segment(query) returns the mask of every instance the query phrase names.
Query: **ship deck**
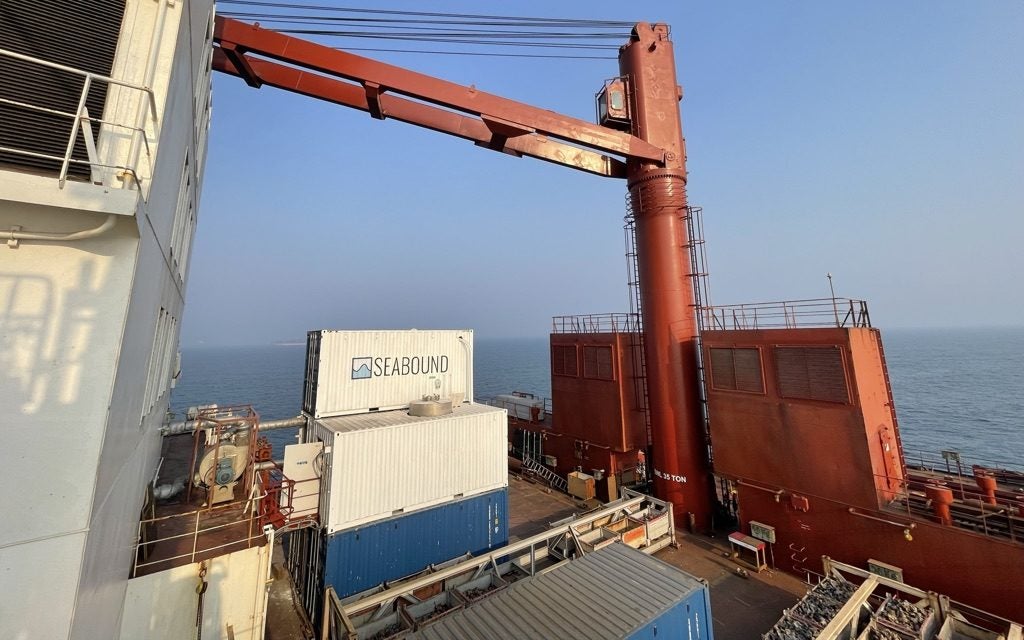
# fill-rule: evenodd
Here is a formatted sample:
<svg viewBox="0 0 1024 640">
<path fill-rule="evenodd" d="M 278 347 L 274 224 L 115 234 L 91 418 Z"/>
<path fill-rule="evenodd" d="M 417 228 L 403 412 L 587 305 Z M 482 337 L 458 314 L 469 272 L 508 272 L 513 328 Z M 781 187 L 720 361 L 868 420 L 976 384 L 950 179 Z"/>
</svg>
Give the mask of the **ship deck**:
<svg viewBox="0 0 1024 640">
<path fill-rule="evenodd" d="M 707 581 L 709 585 L 715 640 L 749 640 L 760 637 L 778 621 L 783 609 L 793 606 L 807 591 L 807 584 L 789 574 L 768 569 L 756 574 L 751 566 L 731 558 L 729 546 L 724 534 L 720 537 L 708 537 L 677 532 L 678 548 L 666 548 L 656 553 L 655 557 Z M 553 522 L 588 509 L 586 505 L 569 496 L 515 475 L 510 475 L 509 487 L 510 503 L 510 538 L 515 541 L 543 531 Z M 737 574 L 736 568 L 749 569 L 747 577 Z"/>
<path fill-rule="evenodd" d="M 678 548 L 665 548 L 654 555 L 659 559 L 707 581 L 709 585 L 714 627 L 714 637 L 718 640 L 750 640 L 761 637 L 778 621 L 783 609 L 793 606 L 807 592 L 807 585 L 798 579 L 785 573 L 768 570 L 757 573 L 751 570 L 746 577 L 739 574 L 737 568 L 753 569 L 748 565 L 732 560 L 725 537 L 706 537 L 677 532 Z M 515 474 L 509 474 L 510 515 L 510 541 L 521 540 L 548 529 L 551 523 L 590 509 L 586 504 Z M 272 587 L 267 625 L 267 640 L 288 640 L 312 637 L 309 627 L 301 620 L 281 554 L 275 553 L 275 581 Z"/>
<path fill-rule="evenodd" d="M 140 537 L 136 564 L 133 571 L 133 578 L 208 559 L 266 543 L 261 524 L 240 481 L 230 501 L 209 505 L 207 490 L 186 485 L 178 494 L 168 500 L 154 500 L 140 524 Z M 170 484 L 187 480 L 192 469 L 193 438 L 189 436 L 173 436 L 163 438 L 161 464 L 158 484 Z"/>
</svg>

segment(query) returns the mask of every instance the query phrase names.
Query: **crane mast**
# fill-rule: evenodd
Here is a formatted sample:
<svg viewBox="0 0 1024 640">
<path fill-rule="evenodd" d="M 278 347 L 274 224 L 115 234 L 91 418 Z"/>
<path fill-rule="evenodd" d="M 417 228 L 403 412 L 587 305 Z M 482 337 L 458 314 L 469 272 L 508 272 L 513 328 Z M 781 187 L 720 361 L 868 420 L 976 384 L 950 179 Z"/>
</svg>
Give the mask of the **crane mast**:
<svg viewBox="0 0 1024 640">
<path fill-rule="evenodd" d="M 655 494 L 674 503 L 678 522 L 703 530 L 709 527 L 711 508 L 708 458 L 701 406 L 697 358 L 698 335 L 690 260 L 687 253 L 685 148 L 678 107 L 682 92 L 676 81 L 674 54 L 667 25 L 638 23 L 619 52 L 619 70 L 628 98 L 628 132 L 577 119 L 509 99 L 231 19 L 216 18 L 213 69 L 239 77 L 254 88 L 266 85 L 368 112 L 375 119 L 390 118 L 469 140 L 482 147 L 520 157 L 527 156 L 601 176 L 626 179 L 636 225 L 637 251 L 652 439 Z"/>
</svg>

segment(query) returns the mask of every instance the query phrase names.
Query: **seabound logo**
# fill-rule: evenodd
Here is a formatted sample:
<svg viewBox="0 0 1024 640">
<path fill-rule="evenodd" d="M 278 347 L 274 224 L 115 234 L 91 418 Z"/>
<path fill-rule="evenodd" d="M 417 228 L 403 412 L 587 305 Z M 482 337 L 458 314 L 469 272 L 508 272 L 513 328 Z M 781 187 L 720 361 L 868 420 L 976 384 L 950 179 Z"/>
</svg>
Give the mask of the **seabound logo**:
<svg viewBox="0 0 1024 640">
<path fill-rule="evenodd" d="M 449 366 L 449 359 L 447 355 L 435 356 L 371 357 L 352 358 L 352 379 L 367 379 L 373 377 L 385 377 L 411 375 L 447 373 Z"/>
<path fill-rule="evenodd" d="M 352 379 L 365 379 L 371 377 L 372 358 L 368 357 L 352 358 Z"/>
</svg>

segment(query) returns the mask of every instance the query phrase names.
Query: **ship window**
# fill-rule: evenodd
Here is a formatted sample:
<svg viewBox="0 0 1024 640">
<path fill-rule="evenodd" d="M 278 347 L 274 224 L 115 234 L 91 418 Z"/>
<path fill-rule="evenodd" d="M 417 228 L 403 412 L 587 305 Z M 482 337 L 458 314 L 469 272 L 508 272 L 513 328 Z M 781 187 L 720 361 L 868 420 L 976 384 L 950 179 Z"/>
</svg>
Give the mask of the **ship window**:
<svg viewBox="0 0 1024 640">
<path fill-rule="evenodd" d="M 577 356 L 577 349 L 576 345 L 552 345 L 552 373 L 555 375 L 570 376 L 575 377 L 579 375 Z"/>
<path fill-rule="evenodd" d="M 170 247 L 170 255 L 179 278 L 183 281 L 186 270 L 186 264 L 192 233 L 192 223 L 194 219 L 194 203 L 193 199 L 194 187 L 192 180 L 194 170 L 191 164 L 190 152 L 186 149 L 186 153 L 179 186 L 177 207 L 175 212 Z"/>
<path fill-rule="evenodd" d="M 764 394 L 764 385 L 760 350 L 756 348 L 710 348 L 710 357 L 712 388 L 716 390 L 751 392 Z"/>
<path fill-rule="evenodd" d="M 813 400 L 847 404 L 850 400 L 848 386 L 842 352 L 838 346 L 812 347 L 778 346 L 773 349 L 780 397 Z"/>
<path fill-rule="evenodd" d="M 584 346 L 584 377 L 589 379 L 614 380 L 614 376 L 612 354 L 612 350 L 611 346 Z"/>
</svg>

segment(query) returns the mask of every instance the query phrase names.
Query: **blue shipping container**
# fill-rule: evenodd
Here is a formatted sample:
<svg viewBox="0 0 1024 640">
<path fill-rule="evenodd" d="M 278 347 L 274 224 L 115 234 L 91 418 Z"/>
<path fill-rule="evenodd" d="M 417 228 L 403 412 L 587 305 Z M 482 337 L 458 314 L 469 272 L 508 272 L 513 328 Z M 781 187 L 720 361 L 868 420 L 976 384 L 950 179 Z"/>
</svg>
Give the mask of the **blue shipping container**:
<svg viewBox="0 0 1024 640">
<path fill-rule="evenodd" d="M 343 598 L 388 581 L 392 581 L 420 571 L 430 565 L 446 561 L 469 552 L 477 555 L 506 545 L 508 540 L 508 489 L 503 489 L 342 531 L 327 537 L 327 548 L 324 572 L 326 586 L 333 586 L 338 596 Z"/>
<path fill-rule="evenodd" d="M 477 604 L 447 614 L 405 636 L 409 640 L 462 640 L 535 638 L 605 640 L 714 640 L 707 583 L 657 559 L 618 542 L 559 566 L 548 572 L 521 579 Z"/>
<path fill-rule="evenodd" d="M 707 587 L 691 593 L 642 627 L 627 636 L 628 640 L 652 640 L 666 638 L 677 638 L 691 640 L 713 640 L 713 632 L 709 594 Z"/>
</svg>

